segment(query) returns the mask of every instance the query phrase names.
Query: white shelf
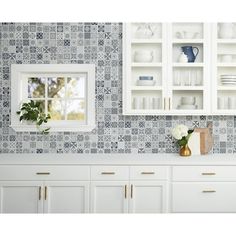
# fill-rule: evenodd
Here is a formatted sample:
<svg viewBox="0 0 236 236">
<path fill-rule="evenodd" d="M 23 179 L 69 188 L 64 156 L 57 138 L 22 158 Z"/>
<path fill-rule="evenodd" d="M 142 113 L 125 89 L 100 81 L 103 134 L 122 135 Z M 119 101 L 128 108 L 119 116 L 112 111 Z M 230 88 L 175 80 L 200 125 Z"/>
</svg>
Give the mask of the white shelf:
<svg viewBox="0 0 236 236">
<path fill-rule="evenodd" d="M 217 39 L 217 43 L 223 43 L 230 44 L 234 44 L 235 43 L 236 45 L 236 39 Z"/>
<path fill-rule="evenodd" d="M 137 63 L 135 62 L 130 65 L 133 67 L 162 67 L 162 63 L 150 62 L 152 63 Z"/>
<path fill-rule="evenodd" d="M 192 91 L 202 90 L 206 89 L 202 86 L 173 86 L 173 90 L 182 91 L 187 91 L 191 90 Z"/>
<path fill-rule="evenodd" d="M 162 86 L 133 86 L 132 85 L 131 90 L 136 91 L 144 91 L 145 90 L 149 91 L 152 90 L 150 91 L 157 90 L 162 90 L 163 89 Z"/>
<path fill-rule="evenodd" d="M 131 42 L 133 44 L 148 44 L 146 43 L 154 44 L 158 44 L 162 43 L 162 39 L 132 39 Z"/>
<path fill-rule="evenodd" d="M 217 90 L 226 91 L 236 91 L 236 85 L 234 86 L 235 85 L 231 85 L 229 86 L 219 86 L 218 85 Z"/>
<path fill-rule="evenodd" d="M 173 63 L 173 67 L 204 67 L 204 63 L 180 63 L 176 62 L 178 63 Z"/>
<path fill-rule="evenodd" d="M 194 43 L 199 44 L 200 43 L 204 43 L 204 40 L 202 39 L 173 39 L 172 43 L 176 44 L 191 43 L 191 44 Z"/>
<path fill-rule="evenodd" d="M 229 63 L 217 63 L 217 66 L 220 67 L 236 67 L 236 63 L 235 62 L 231 62 Z"/>
</svg>

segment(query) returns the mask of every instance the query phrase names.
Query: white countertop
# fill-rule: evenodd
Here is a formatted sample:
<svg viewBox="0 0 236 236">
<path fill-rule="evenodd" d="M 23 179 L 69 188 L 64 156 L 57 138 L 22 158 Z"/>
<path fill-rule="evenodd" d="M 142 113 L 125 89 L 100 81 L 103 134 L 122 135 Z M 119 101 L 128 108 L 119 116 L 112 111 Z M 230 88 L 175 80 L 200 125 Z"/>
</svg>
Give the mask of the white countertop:
<svg viewBox="0 0 236 236">
<path fill-rule="evenodd" d="M 236 154 L 213 154 L 197 156 L 185 157 L 181 157 L 177 154 L 112 154 L 52 154 L 0 154 L 0 165 L 65 165 L 169 165 L 167 166 L 176 165 L 236 165 Z"/>
</svg>

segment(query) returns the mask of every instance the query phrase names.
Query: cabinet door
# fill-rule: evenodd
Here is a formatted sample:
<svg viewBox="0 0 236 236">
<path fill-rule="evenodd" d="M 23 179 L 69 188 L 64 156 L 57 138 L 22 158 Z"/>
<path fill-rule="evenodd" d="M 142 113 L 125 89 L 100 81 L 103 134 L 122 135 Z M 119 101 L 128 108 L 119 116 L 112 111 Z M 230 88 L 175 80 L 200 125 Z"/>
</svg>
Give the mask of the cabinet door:
<svg viewBox="0 0 236 236">
<path fill-rule="evenodd" d="M 168 59 L 169 61 L 167 69 L 168 73 L 168 98 L 165 99 L 168 101 L 169 114 L 178 115 L 190 115 L 197 114 L 195 115 L 209 114 L 210 112 L 209 94 L 210 86 L 209 80 L 210 76 L 210 49 L 209 45 L 210 35 L 210 25 L 205 23 L 192 23 L 188 22 L 180 23 L 169 24 L 168 29 Z"/>
<path fill-rule="evenodd" d="M 0 184 L 0 212 L 3 213 L 42 213 L 43 207 L 43 200 L 41 195 L 42 191 L 42 186 L 41 188 L 42 182 L 40 181 L 1 181 Z"/>
<path fill-rule="evenodd" d="M 89 210 L 89 181 L 46 181 L 45 183 L 43 196 L 44 200 L 44 212 L 47 213 L 87 213 Z"/>
<path fill-rule="evenodd" d="M 162 181 L 134 181 L 130 186 L 130 205 L 129 212 L 132 213 L 163 213 L 167 211 L 167 206 L 166 208 L 167 200 L 167 194 L 166 196 L 167 187 L 166 183 Z"/>
<path fill-rule="evenodd" d="M 127 213 L 128 211 L 128 202 L 127 198 L 128 190 L 128 182 L 126 181 L 95 181 L 91 183 L 91 212 L 94 213 Z"/>
<path fill-rule="evenodd" d="M 216 182 L 192 183 L 184 183 L 174 183 L 172 190 L 172 211 L 176 213 L 225 213 L 236 212 L 236 182 Z"/>
</svg>

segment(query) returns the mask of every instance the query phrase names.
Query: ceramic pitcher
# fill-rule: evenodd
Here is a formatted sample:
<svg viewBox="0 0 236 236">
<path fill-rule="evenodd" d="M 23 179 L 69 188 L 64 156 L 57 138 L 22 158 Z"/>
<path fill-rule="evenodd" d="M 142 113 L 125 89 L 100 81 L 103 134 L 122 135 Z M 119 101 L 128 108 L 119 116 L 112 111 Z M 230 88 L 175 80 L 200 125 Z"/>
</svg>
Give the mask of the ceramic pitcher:
<svg viewBox="0 0 236 236">
<path fill-rule="evenodd" d="M 188 62 L 193 62 L 195 61 L 197 56 L 199 52 L 199 49 L 196 47 L 188 46 L 184 46 L 182 47 L 181 48 L 183 53 L 187 56 L 188 60 Z"/>
</svg>

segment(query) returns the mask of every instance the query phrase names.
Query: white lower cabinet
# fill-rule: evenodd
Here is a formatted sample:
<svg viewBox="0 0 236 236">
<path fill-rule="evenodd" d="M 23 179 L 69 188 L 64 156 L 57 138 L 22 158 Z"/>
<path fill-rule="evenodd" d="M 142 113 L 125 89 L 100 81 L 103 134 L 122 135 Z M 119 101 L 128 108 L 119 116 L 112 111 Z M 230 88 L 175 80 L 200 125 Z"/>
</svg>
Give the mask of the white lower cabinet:
<svg viewBox="0 0 236 236">
<path fill-rule="evenodd" d="M 193 212 L 200 213 L 225 213 L 236 212 L 236 183 L 218 182 L 207 182 L 205 183 L 174 183 L 172 187 L 172 197 L 173 207 L 172 205 L 173 212 L 177 212 L 181 213 L 188 212 L 195 213 Z"/>
<path fill-rule="evenodd" d="M 43 202 L 40 200 L 41 196 L 42 186 L 42 182 L 40 181 L 0 181 L 0 212 L 3 213 L 42 213 L 43 211 Z"/>
<path fill-rule="evenodd" d="M 95 181 L 91 183 L 91 212 L 94 213 L 127 213 L 128 211 L 128 198 L 127 194 L 128 188 L 128 181 Z"/>
<path fill-rule="evenodd" d="M 166 195 L 167 190 L 167 186 L 166 182 L 156 181 L 133 181 L 130 186 L 131 190 L 131 194 L 129 202 L 129 212 L 132 213 L 162 213 L 166 212 L 167 208 L 167 193 Z"/>
<path fill-rule="evenodd" d="M 180 166 L 176 165 L 171 166 L 139 165 L 135 166 L 123 165 L 118 166 L 94 165 L 89 166 L 81 165 L 18 165 L 0 165 L 0 213 L 113 213 L 163 213 L 167 212 L 180 213 L 189 213 L 200 212 L 204 213 L 225 212 L 236 212 L 236 165 L 220 166 L 198 165 Z"/>
<path fill-rule="evenodd" d="M 89 181 L 46 181 L 44 188 L 44 213 L 89 213 Z"/>
</svg>

